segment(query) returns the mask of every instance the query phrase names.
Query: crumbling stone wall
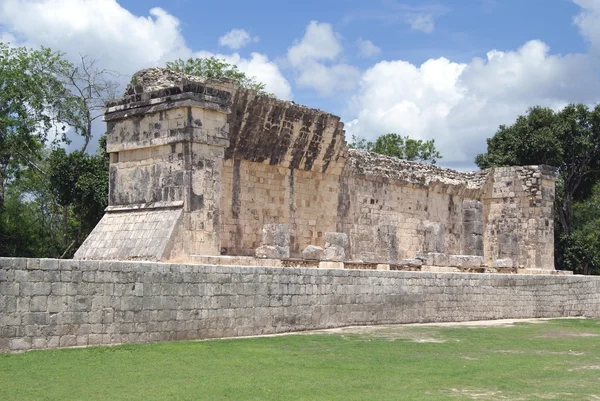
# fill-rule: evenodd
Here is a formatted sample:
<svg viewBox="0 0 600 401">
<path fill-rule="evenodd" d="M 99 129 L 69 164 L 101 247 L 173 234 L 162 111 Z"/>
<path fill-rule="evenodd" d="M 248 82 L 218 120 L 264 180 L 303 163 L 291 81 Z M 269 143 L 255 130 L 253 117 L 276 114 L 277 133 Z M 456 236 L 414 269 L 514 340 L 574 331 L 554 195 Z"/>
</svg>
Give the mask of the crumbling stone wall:
<svg viewBox="0 0 600 401">
<path fill-rule="evenodd" d="M 167 264 L 163 263 L 0 258 L 0 352 L 63 347 L 254 335 L 355 325 L 455 321 L 510 318 L 563 317 L 583 316 L 600 319 L 600 278 L 576 276 L 430 273 L 412 272 L 305 269 Z"/>
<path fill-rule="evenodd" d="M 553 271 L 553 207 L 555 171 L 547 166 L 512 167 L 478 172 L 459 172 L 430 165 L 409 162 L 361 151 L 348 149 L 339 117 L 320 111 L 237 88 L 231 82 L 212 82 L 159 69 L 149 69 L 137 74 L 125 97 L 110 103 L 106 115 L 108 126 L 107 148 L 111 155 L 109 208 L 105 217 L 77 253 L 75 258 L 92 259 L 107 258 L 107 247 L 112 258 L 184 261 L 199 255 L 254 256 L 260 247 L 260 256 L 301 258 L 306 246 L 324 247 L 326 233 L 341 233 L 348 237 L 343 261 L 389 264 L 405 264 L 418 255 L 434 264 L 467 261 L 450 255 L 470 255 L 469 268 L 481 265 Z M 154 250 L 139 232 L 139 225 L 128 224 L 138 209 L 148 210 L 141 222 L 150 233 L 158 227 L 151 212 L 162 208 L 180 209 L 181 213 L 171 213 L 165 242 L 157 243 Z M 262 238 L 263 227 L 274 224 L 287 225 L 289 233 L 289 248 L 270 255 Z"/>
</svg>

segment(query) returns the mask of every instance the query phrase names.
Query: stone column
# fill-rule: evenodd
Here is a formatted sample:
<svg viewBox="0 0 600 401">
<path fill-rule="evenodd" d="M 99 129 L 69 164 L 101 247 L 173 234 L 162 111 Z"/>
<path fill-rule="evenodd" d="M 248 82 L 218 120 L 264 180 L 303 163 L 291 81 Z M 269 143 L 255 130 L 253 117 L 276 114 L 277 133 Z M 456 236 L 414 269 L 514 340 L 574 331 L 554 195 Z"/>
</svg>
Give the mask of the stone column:
<svg viewBox="0 0 600 401">
<path fill-rule="evenodd" d="M 534 270 L 554 270 L 554 215 L 553 210 L 557 173 L 555 168 L 543 165 L 539 166 L 505 167 L 491 169 L 483 199 L 484 233 L 484 261 L 491 267 L 497 259 L 511 259 L 515 267 Z"/>
<path fill-rule="evenodd" d="M 222 162 L 225 148 L 229 145 L 227 115 L 230 109 L 231 93 L 222 87 L 190 82 L 148 93 L 144 88 L 134 89 L 133 94 L 109 103 L 105 116 L 107 124 L 107 151 L 110 155 L 110 171 L 109 206 L 107 213 L 91 235 L 92 240 L 84 245 L 85 257 L 103 258 L 101 248 L 107 240 L 112 241 L 112 247 L 119 249 L 114 259 L 131 259 L 184 260 L 191 255 L 220 255 L 220 215 L 219 204 L 221 193 Z M 160 244 L 161 250 L 148 259 L 146 250 Z M 150 241 L 141 229 L 158 231 Z M 165 216 L 164 210 L 180 211 Z M 145 211 L 144 217 L 139 217 L 140 209 Z"/>
</svg>

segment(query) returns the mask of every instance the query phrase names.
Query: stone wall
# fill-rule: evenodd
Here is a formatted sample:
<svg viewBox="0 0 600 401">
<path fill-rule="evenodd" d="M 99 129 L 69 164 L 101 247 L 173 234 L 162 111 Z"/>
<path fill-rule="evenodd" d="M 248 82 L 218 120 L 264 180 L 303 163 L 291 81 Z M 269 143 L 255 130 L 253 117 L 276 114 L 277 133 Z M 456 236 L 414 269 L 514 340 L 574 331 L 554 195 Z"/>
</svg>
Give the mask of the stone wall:
<svg viewBox="0 0 600 401">
<path fill-rule="evenodd" d="M 531 275 L 420 273 L 408 272 L 184 265 L 163 263 L 0 258 L 0 352 L 61 347 L 253 335 L 356 325 L 478 320 L 486 319 L 586 316 L 600 318 L 600 277 Z"/>
<path fill-rule="evenodd" d="M 418 256 L 438 266 L 448 266 L 452 254 L 453 266 L 468 260 L 469 267 L 495 267 L 553 271 L 553 209 L 555 170 L 546 166 L 510 167 L 477 172 L 460 172 L 427 164 L 409 162 L 348 148 L 339 116 L 235 87 L 229 82 L 208 81 L 160 69 L 149 69 L 136 74 L 125 96 L 110 103 L 105 115 L 107 123 L 107 149 L 111 158 L 109 205 L 107 214 L 75 255 L 77 259 L 155 260 L 187 263 L 201 256 L 255 256 L 258 248 L 264 249 L 262 229 L 271 224 L 287 225 L 289 247 L 282 254 L 303 259 L 307 246 L 326 247 L 325 233 L 337 233 L 348 238 L 342 261 L 389 264 L 413 264 Z M 169 219 L 161 225 L 162 209 L 171 210 Z M 264 251 L 261 257 L 280 258 Z M 158 229 L 165 238 L 160 242 L 156 237 Z"/>
</svg>

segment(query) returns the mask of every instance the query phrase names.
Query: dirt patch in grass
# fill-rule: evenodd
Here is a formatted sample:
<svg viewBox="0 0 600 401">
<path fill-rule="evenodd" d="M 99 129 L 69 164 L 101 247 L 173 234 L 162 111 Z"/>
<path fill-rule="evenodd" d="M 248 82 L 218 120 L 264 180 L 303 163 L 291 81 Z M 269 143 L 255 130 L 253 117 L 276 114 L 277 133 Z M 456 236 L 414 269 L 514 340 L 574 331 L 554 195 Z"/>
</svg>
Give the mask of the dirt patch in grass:
<svg viewBox="0 0 600 401">
<path fill-rule="evenodd" d="M 366 338 L 381 338 L 391 340 L 409 340 L 420 343 L 444 343 L 450 340 L 440 336 L 439 334 L 433 330 L 418 331 L 408 328 L 403 325 L 383 325 L 379 326 L 355 326 L 310 332 L 314 334 L 358 335 L 363 336 Z"/>
<path fill-rule="evenodd" d="M 546 333 L 535 338 L 548 339 L 560 339 L 573 338 L 592 337 L 596 337 L 600 336 L 599 334 L 595 333 L 585 332 L 570 330 L 553 330 L 552 332 Z"/>
<path fill-rule="evenodd" d="M 592 365 L 588 366 L 583 366 L 569 369 L 568 371 L 572 371 L 591 370 L 600 370 L 600 365 Z"/>
</svg>

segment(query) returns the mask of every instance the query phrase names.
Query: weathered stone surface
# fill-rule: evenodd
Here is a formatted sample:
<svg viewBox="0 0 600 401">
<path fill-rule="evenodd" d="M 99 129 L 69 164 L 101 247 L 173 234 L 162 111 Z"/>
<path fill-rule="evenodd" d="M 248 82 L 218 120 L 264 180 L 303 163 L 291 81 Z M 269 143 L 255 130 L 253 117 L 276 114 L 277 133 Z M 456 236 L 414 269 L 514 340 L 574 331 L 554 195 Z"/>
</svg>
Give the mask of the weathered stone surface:
<svg viewBox="0 0 600 401">
<path fill-rule="evenodd" d="M 182 203 L 169 208 L 124 208 L 118 211 L 106 213 L 93 231 L 87 238 L 75 254 L 74 259 L 115 260 L 148 260 L 152 261 L 163 260 L 168 257 L 171 250 L 174 233 L 182 215 Z"/>
<path fill-rule="evenodd" d="M 448 255 L 443 253 L 433 252 L 425 253 L 415 255 L 415 259 L 422 260 L 422 265 L 427 266 L 448 266 Z"/>
<path fill-rule="evenodd" d="M 325 232 L 325 247 L 332 246 L 336 246 L 344 249 L 344 250 L 348 248 L 349 242 L 347 234 L 338 232 Z"/>
<path fill-rule="evenodd" d="M 448 258 L 448 266 L 453 267 L 470 268 L 474 268 L 481 267 L 483 260 L 483 256 L 465 255 L 450 255 Z"/>
<path fill-rule="evenodd" d="M 505 258 L 507 259 L 498 259 L 493 262 L 492 267 L 495 268 L 511 268 L 515 267 L 513 260 L 509 258 Z"/>
<path fill-rule="evenodd" d="M 303 259 L 314 260 L 322 260 L 323 258 L 324 253 L 324 249 L 321 247 L 313 245 L 309 245 L 304 249 L 302 253 L 302 257 Z"/>
<path fill-rule="evenodd" d="M 22 351 L 34 348 L 50 348 L 86 345 L 157 341 L 252 335 L 353 325 L 476 320 L 510 318 L 585 316 L 600 319 L 600 277 L 550 275 L 545 269 L 519 269 L 518 274 L 484 274 L 452 273 L 463 268 L 443 266 L 422 266 L 429 273 L 398 271 L 344 269 L 344 262 L 319 262 L 319 269 L 228 266 L 102 261 L 61 261 L 41 267 L 39 260 L 0 258 L 0 276 L 9 280 L 0 282 L 0 352 Z M 15 295 L 5 295 L 6 284 L 19 288 L 45 283 L 43 274 L 55 271 L 65 273 L 49 295 L 59 301 L 48 301 L 46 311 L 38 311 L 44 303 L 31 304 L 31 296 L 16 291 Z M 30 265 L 29 274 L 11 274 Z M 364 268 L 385 268 L 386 264 L 376 264 Z M 90 273 L 86 281 L 82 281 L 82 272 Z M 15 302 L 6 302 L 7 297 L 16 298 Z M 56 312 L 56 304 L 64 305 Z"/>
<path fill-rule="evenodd" d="M 445 248 L 445 228 L 443 224 L 438 222 L 434 222 L 426 221 L 424 224 L 425 239 L 424 240 L 424 252 L 433 252 L 440 253 L 444 252 Z"/>
<path fill-rule="evenodd" d="M 290 258 L 289 247 L 285 247 L 273 245 L 264 245 L 256 249 L 256 254 L 255 254 L 257 258 L 278 259 L 285 259 Z"/>
<path fill-rule="evenodd" d="M 462 250 L 464 255 L 472 255 L 483 256 L 483 206 L 482 202 L 475 200 L 466 200 L 462 202 L 463 216 L 463 243 Z"/>
<path fill-rule="evenodd" d="M 290 243 L 290 237 L 289 226 L 286 224 L 264 224 L 262 231 L 262 245 L 274 246 L 281 247 L 289 247 Z"/>
<path fill-rule="evenodd" d="M 177 202 L 181 203 L 181 215 L 171 234 L 147 241 L 147 236 L 130 232 L 165 230 L 156 224 L 133 222 L 121 222 L 103 235 L 100 228 L 89 236 L 93 241 L 77 253 L 80 258 L 111 254 L 110 258 L 189 261 L 198 256 L 252 256 L 260 245 L 289 247 L 289 256 L 300 258 L 308 244 L 327 248 L 327 233 L 340 232 L 347 236 L 345 243 L 329 243 L 344 250 L 343 260 L 360 260 L 371 263 L 395 264 L 420 252 L 428 252 L 482 256 L 489 267 L 495 259 L 512 258 L 518 267 L 553 270 L 553 226 L 552 211 L 556 171 L 546 166 L 498 168 L 479 172 L 459 172 L 427 164 L 415 163 L 347 148 L 342 125 L 338 116 L 237 88 L 231 81 L 212 81 L 155 68 L 141 71 L 135 75 L 123 98 L 110 102 L 105 117 L 107 124 L 107 150 L 110 155 L 110 187 L 108 215 Z M 265 224 L 281 224 L 289 226 L 288 244 L 273 238 L 264 242 L 262 229 Z M 340 250 L 331 249 L 328 257 L 340 259 Z M 162 253 L 151 251 L 161 247 L 165 237 L 169 237 Z"/>
<path fill-rule="evenodd" d="M 399 260 L 396 264 L 400 266 L 415 267 L 419 267 L 423 265 L 423 260 L 421 259 L 416 258 L 414 259 L 405 259 Z"/>
<path fill-rule="evenodd" d="M 346 254 L 344 248 L 343 248 L 339 246 L 332 245 L 328 246 L 326 244 L 326 248 L 324 249 L 323 256 L 323 260 L 328 261 L 343 262 L 346 258 Z"/>
<path fill-rule="evenodd" d="M 319 264 L 319 269 L 330 269 L 343 270 L 344 268 L 344 264 L 343 262 L 331 261 L 321 261 Z"/>
</svg>

